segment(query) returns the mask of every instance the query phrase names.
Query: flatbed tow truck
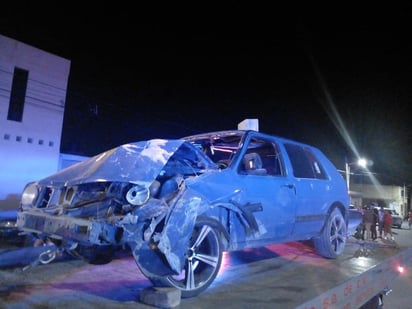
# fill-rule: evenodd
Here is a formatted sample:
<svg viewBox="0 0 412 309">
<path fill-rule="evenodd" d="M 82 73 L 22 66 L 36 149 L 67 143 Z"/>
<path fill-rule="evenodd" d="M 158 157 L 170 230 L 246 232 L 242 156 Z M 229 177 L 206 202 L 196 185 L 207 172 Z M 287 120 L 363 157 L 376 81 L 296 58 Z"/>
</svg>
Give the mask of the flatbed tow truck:
<svg viewBox="0 0 412 309">
<path fill-rule="evenodd" d="M 392 241 L 388 240 L 366 241 L 358 240 L 352 237 L 348 239 L 345 251 L 338 259 L 326 259 L 317 255 L 308 242 L 295 242 L 273 245 L 260 248 L 225 254 L 221 271 L 213 284 L 197 297 L 180 299 L 177 306 L 167 306 L 172 303 L 167 297 L 167 292 L 157 294 L 159 298 L 150 298 L 149 302 L 141 300 L 143 290 L 153 289 L 149 281 L 135 269 L 134 261 L 131 256 L 123 255 L 104 265 L 91 265 L 79 260 L 56 260 L 47 264 L 40 263 L 39 267 L 31 267 L 27 270 L 5 267 L 5 263 L 10 250 L 0 251 L 0 308 L 7 308 L 41 306 L 48 308 L 59 308 L 63 306 L 95 308 L 152 308 L 156 307 L 185 309 L 194 308 L 234 308 L 245 307 L 268 308 L 324 309 L 339 308 L 343 309 L 358 308 L 379 308 L 379 295 L 390 289 L 391 284 L 412 261 L 412 242 L 409 231 L 402 230 L 404 242 L 400 240 Z"/>
</svg>

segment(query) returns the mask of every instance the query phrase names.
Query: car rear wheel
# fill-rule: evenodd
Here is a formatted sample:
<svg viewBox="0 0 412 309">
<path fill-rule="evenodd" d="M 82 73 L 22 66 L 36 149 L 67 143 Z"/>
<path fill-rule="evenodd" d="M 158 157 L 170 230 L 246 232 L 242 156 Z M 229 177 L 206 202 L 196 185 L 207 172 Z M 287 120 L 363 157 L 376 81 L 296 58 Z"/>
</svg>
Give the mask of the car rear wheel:
<svg viewBox="0 0 412 309">
<path fill-rule="evenodd" d="M 314 238 L 314 245 L 317 252 L 322 256 L 329 258 L 337 258 L 345 249 L 347 233 L 346 224 L 345 220 L 341 212 L 338 208 L 335 208 L 330 214 L 326 223 L 319 237 Z"/>
<path fill-rule="evenodd" d="M 181 273 L 176 275 L 158 278 L 151 278 L 151 281 L 157 286 L 171 286 L 180 289 L 182 298 L 195 297 L 209 287 L 217 275 L 221 265 L 222 257 L 222 245 L 219 233 L 219 223 L 212 219 L 204 217 L 198 219 L 193 230 L 185 257 L 185 263 Z"/>
</svg>

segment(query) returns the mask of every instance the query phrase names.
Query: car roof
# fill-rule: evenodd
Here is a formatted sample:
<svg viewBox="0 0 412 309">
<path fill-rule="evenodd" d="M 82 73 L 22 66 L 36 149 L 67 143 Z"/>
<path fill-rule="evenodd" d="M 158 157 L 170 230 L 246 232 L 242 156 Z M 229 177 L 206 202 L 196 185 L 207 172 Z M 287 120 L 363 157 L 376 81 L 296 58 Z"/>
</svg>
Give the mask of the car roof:
<svg viewBox="0 0 412 309">
<path fill-rule="evenodd" d="M 292 143 L 307 147 L 318 150 L 320 150 L 319 148 L 313 145 L 309 144 L 296 140 L 287 138 L 272 134 L 264 132 L 252 130 L 222 130 L 220 131 L 216 131 L 204 132 L 187 136 L 181 137 L 181 139 L 189 141 L 197 140 L 202 139 L 217 139 L 221 138 L 228 139 L 239 139 L 243 138 L 243 136 L 252 134 L 256 134 L 265 137 L 270 138 L 274 138 L 284 143 Z"/>
</svg>

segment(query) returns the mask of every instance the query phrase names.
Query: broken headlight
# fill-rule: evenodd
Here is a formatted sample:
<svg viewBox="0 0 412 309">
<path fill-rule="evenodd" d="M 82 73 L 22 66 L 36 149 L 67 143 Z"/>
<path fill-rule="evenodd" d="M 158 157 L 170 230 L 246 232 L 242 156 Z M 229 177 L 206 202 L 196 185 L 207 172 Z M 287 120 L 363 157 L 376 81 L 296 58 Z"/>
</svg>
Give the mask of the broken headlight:
<svg viewBox="0 0 412 309">
<path fill-rule="evenodd" d="M 23 191 L 21 198 L 21 206 L 23 210 L 33 207 L 37 198 L 39 194 L 39 189 L 37 183 L 33 182 L 28 184 L 27 184 Z"/>
<path fill-rule="evenodd" d="M 150 193 L 149 188 L 139 185 L 135 185 L 129 189 L 126 194 L 126 199 L 129 204 L 136 206 L 140 206 L 146 203 L 150 197 Z"/>
</svg>

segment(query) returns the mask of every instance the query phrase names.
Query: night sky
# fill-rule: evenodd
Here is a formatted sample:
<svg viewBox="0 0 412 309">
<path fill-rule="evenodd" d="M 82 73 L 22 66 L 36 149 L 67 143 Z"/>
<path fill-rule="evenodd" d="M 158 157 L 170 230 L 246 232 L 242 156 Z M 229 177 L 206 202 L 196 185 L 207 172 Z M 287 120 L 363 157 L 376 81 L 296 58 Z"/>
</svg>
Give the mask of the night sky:
<svg viewBox="0 0 412 309">
<path fill-rule="evenodd" d="M 253 7 L 230 1 L 221 4 L 204 3 L 205 7 L 156 4 L 160 7 L 96 7 L 89 9 L 69 7 L 60 3 L 43 11 L 37 7 L 38 13 L 27 7 L 13 8 L 0 17 L 0 33 L 70 60 L 71 64 L 61 148 L 62 152 L 84 155 L 93 155 L 123 143 L 153 138 L 173 138 L 201 132 L 235 128 L 244 118 L 258 118 L 261 131 L 312 144 L 323 150 L 339 169 L 343 169 L 345 160 L 354 161 L 358 154 L 375 161 L 369 169 L 396 184 L 412 183 L 411 129 L 412 69 L 412 6 L 394 7 L 349 7 L 294 6 L 286 7 Z"/>
</svg>

